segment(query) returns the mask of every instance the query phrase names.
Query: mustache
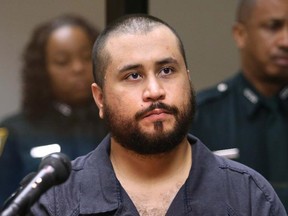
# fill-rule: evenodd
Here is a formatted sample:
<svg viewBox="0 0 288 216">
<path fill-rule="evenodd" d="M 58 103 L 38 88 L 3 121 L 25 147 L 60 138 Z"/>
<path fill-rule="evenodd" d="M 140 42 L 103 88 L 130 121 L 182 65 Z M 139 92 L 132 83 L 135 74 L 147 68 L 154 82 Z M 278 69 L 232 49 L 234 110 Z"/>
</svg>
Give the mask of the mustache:
<svg viewBox="0 0 288 216">
<path fill-rule="evenodd" d="M 165 104 L 161 102 L 154 102 L 147 108 L 137 112 L 135 115 L 135 119 L 138 120 L 139 120 L 145 116 L 150 112 L 154 110 L 155 109 L 161 109 L 167 112 L 168 113 L 175 115 L 178 114 L 179 111 L 177 107 L 176 106 L 172 106 Z"/>
</svg>

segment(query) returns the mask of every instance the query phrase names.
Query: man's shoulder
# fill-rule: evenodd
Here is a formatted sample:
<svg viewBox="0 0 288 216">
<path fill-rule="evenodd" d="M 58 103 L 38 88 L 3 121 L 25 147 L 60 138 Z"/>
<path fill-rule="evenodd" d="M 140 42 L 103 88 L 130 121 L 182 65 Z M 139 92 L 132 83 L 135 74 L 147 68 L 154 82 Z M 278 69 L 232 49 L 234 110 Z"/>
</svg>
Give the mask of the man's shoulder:
<svg viewBox="0 0 288 216">
<path fill-rule="evenodd" d="M 213 154 L 199 139 L 194 138 L 196 142 L 193 147 L 193 161 L 194 167 L 198 165 L 198 169 L 194 168 L 193 177 L 192 174 L 190 184 L 195 184 L 198 186 L 195 190 L 204 195 L 197 198 L 199 200 L 205 200 L 205 203 L 212 203 L 216 206 L 223 206 L 229 212 L 234 214 L 231 215 L 268 215 L 267 211 L 272 215 L 286 215 L 284 208 L 270 183 L 260 174 L 256 171 L 242 164 L 218 155 L 214 152 Z M 203 194 L 203 191 L 218 191 L 207 196 L 207 194 Z M 191 194 L 195 194 L 194 187 L 191 186 Z"/>
<path fill-rule="evenodd" d="M 259 173 L 253 169 L 241 163 L 219 156 L 215 156 L 217 161 L 219 162 L 219 169 L 223 171 L 225 174 L 224 176 L 228 178 L 227 181 L 228 179 L 229 184 L 225 185 L 229 188 L 229 187 L 234 188 L 238 188 L 237 190 L 239 189 L 238 193 L 242 193 L 246 190 L 244 190 L 245 187 L 247 191 L 247 186 L 249 187 L 249 191 L 253 191 L 262 193 L 264 198 L 268 203 L 272 200 L 279 199 L 277 198 L 276 198 L 274 190 L 269 182 Z"/>
<path fill-rule="evenodd" d="M 269 182 L 259 173 L 253 169 L 243 164 L 228 158 L 228 156 L 221 155 L 217 152 L 213 152 L 208 149 L 200 140 L 193 136 L 189 135 L 189 141 L 193 138 L 197 141 L 196 150 L 198 157 L 199 160 L 204 160 L 204 162 L 209 169 L 209 173 L 210 172 L 214 173 L 217 178 L 220 182 L 225 182 L 224 186 L 227 188 L 236 186 L 236 188 L 241 186 L 239 184 L 242 181 L 241 185 L 244 186 L 243 191 L 246 190 L 248 185 L 258 188 L 263 188 L 267 184 L 269 189 L 273 189 L 272 188 Z M 242 193 L 240 189 L 239 193 Z M 233 153 L 233 151 L 230 152 Z"/>
<path fill-rule="evenodd" d="M 241 175 L 247 175 L 252 177 L 255 176 L 261 176 L 258 172 L 251 168 L 243 164 L 233 160 L 225 158 L 225 157 L 215 155 L 216 159 L 219 163 L 219 168 L 228 172 L 234 173 L 238 173 Z"/>
<path fill-rule="evenodd" d="M 219 162 L 219 168 L 222 172 L 222 179 L 224 183 L 224 189 L 226 193 L 229 200 L 241 200 L 239 204 L 239 212 L 242 205 L 248 206 L 247 204 L 253 203 L 254 207 L 252 211 L 256 214 L 263 215 L 268 212 L 272 215 L 286 215 L 285 210 L 279 198 L 271 185 L 261 174 L 247 166 L 237 162 L 219 156 L 215 156 Z M 244 201 L 248 199 L 248 203 Z"/>
<path fill-rule="evenodd" d="M 94 150 L 87 154 L 79 157 L 72 161 L 72 169 L 68 180 L 62 184 L 52 188 L 43 195 L 41 196 L 40 200 L 36 203 L 31 211 L 37 215 L 43 210 L 42 206 L 48 211 L 54 212 L 56 208 L 59 209 L 59 215 L 80 215 L 89 213 L 108 212 L 116 209 L 119 205 L 116 193 L 117 195 L 119 190 L 116 178 L 113 171 L 112 166 L 109 162 L 109 156 L 107 152 L 109 148 L 109 136 L 107 136 Z M 91 204 L 91 200 L 96 200 L 96 203 Z"/>
<path fill-rule="evenodd" d="M 222 170 L 222 173 L 226 173 L 224 176 L 228 176 L 226 174 L 230 172 L 231 177 L 238 176 L 238 177 L 242 175 L 246 177 L 249 176 L 253 179 L 256 175 L 256 178 L 260 177 L 261 179 L 265 179 L 258 172 L 251 168 L 243 164 L 238 162 L 228 158 L 234 155 L 232 154 L 237 154 L 237 151 L 234 151 L 234 149 L 228 149 L 230 150 L 229 155 L 227 151 L 225 155 L 223 155 L 223 152 L 213 152 L 200 140 L 196 137 L 190 134 L 188 134 L 188 139 L 190 143 L 196 143 L 195 147 L 197 147 L 198 155 L 198 157 L 202 160 L 204 156 L 207 166 L 213 170 L 217 170 L 217 174 L 219 174 L 218 171 Z M 221 179 L 223 175 L 219 175 L 222 176 Z"/>
<path fill-rule="evenodd" d="M 238 78 L 238 74 L 237 74 L 232 77 L 222 81 L 215 85 L 214 86 L 203 89 L 198 92 L 196 98 L 198 107 L 199 106 L 204 106 L 208 104 L 220 102 L 223 102 L 229 98 L 235 91 L 237 83 Z"/>
</svg>

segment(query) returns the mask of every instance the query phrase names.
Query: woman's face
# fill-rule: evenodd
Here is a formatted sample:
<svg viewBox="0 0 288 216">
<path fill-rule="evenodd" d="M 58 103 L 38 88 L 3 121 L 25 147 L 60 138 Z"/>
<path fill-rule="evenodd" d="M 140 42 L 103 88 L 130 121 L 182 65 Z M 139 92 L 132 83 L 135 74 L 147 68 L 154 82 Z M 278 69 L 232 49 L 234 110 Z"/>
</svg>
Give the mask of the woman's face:
<svg viewBox="0 0 288 216">
<path fill-rule="evenodd" d="M 71 105 L 80 105 L 87 102 L 88 99 L 91 98 L 91 85 L 93 81 L 91 56 L 92 44 L 86 32 L 82 28 L 75 26 L 64 26 L 55 30 L 50 36 L 47 43 L 46 52 L 46 57 L 47 69 L 51 82 L 52 90 L 57 101 Z"/>
</svg>

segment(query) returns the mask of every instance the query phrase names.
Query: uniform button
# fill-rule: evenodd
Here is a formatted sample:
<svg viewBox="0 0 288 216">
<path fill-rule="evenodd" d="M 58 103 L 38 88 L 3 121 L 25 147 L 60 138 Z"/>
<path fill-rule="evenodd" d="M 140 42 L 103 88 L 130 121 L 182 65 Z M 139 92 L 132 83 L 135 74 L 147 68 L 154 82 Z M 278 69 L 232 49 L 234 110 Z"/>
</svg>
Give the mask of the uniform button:
<svg viewBox="0 0 288 216">
<path fill-rule="evenodd" d="M 225 92 L 226 91 L 228 87 L 227 84 L 223 83 L 219 83 L 221 84 L 218 84 L 217 88 L 219 92 Z"/>
</svg>

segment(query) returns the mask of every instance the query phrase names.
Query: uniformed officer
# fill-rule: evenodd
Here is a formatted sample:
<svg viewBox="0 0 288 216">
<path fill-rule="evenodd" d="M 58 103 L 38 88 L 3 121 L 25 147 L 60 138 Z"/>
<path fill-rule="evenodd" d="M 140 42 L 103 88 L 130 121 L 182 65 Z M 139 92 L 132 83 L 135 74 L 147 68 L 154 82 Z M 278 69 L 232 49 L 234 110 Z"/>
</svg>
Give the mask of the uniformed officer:
<svg viewBox="0 0 288 216">
<path fill-rule="evenodd" d="M 211 88 L 198 92 L 197 98 L 198 110 L 191 131 L 195 135 L 199 137 L 211 150 L 238 149 L 240 153 L 236 159 L 260 172 L 272 183 L 287 209 L 288 207 L 288 112 L 288 0 L 273 1 L 269 0 L 241 0 L 238 7 L 236 23 L 233 28 L 233 34 L 240 52 L 241 60 L 241 71 L 233 77 Z"/>
<path fill-rule="evenodd" d="M 22 70 L 23 86 L 23 97 L 22 110 L 18 113 L 7 118 L 0 123 L 3 133 L 7 139 L 4 144 L 4 135 L 0 147 L 2 154 L 0 158 L 0 203 L 4 202 L 17 188 L 22 178 L 32 171 L 37 171 L 41 158 L 49 153 L 61 151 L 69 156 L 71 160 L 94 149 L 106 134 L 106 129 L 99 117 L 97 108 L 93 101 L 91 90 L 91 83 L 93 82 L 91 52 L 93 44 L 98 34 L 97 30 L 81 17 L 70 15 L 63 15 L 39 26 L 35 30 L 24 52 L 24 62 Z"/>
</svg>

